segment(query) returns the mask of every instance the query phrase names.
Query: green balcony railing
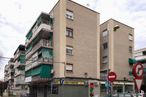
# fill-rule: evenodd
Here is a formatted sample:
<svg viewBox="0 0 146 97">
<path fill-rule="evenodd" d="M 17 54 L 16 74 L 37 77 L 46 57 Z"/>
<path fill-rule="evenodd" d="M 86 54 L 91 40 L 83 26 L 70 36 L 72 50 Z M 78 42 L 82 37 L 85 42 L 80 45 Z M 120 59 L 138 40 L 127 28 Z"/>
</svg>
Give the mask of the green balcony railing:
<svg viewBox="0 0 146 97">
<path fill-rule="evenodd" d="M 27 77 L 32 76 L 36 76 L 36 75 L 41 77 L 42 78 L 52 78 L 52 76 L 51 71 L 53 67 L 51 66 L 53 65 L 46 65 L 42 64 L 38 67 L 25 72 L 25 76 Z"/>
</svg>

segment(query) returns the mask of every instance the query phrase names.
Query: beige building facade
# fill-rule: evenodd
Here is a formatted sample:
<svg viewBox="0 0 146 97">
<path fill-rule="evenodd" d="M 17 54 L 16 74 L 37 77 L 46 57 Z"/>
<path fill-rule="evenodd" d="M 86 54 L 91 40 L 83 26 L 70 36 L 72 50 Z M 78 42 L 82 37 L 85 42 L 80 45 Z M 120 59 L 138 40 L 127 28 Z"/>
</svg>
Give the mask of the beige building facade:
<svg viewBox="0 0 146 97">
<path fill-rule="evenodd" d="M 130 65 L 129 64 L 128 60 L 130 59 L 128 58 L 133 58 L 134 42 L 134 30 L 133 28 L 129 26 L 119 22 L 113 19 L 109 19 L 109 20 L 100 25 L 101 37 L 101 56 L 101 79 L 105 79 L 105 78 L 107 74 L 107 70 L 115 72 L 117 75 L 117 80 L 124 80 L 124 77 L 127 80 L 132 80 L 129 77 L 129 73 L 131 70 L 132 66 Z"/>
<path fill-rule="evenodd" d="M 100 58 L 100 50 L 99 45 L 100 41 L 99 24 L 99 13 L 96 12 L 83 6 L 76 3 L 70 0 L 60 0 L 50 13 L 54 19 L 54 23 L 53 28 L 54 28 L 53 32 L 54 36 L 53 35 L 54 41 L 54 58 L 54 62 L 62 62 L 60 63 L 54 63 L 55 77 L 82 77 L 99 78 L 100 76 Z M 72 70 L 68 70 L 68 68 L 72 68 Z M 65 63 L 63 65 L 62 61 L 63 62 Z"/>
</svg>

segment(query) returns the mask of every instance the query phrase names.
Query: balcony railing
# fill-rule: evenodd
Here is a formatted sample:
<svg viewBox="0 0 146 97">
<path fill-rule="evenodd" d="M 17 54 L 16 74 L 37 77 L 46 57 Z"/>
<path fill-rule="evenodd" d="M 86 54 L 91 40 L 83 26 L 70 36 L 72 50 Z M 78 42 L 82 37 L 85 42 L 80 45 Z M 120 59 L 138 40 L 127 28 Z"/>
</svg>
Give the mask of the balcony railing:
<svg viewBox="0 0 146 97">
<path fill-rule="evenodd" d="M 48 78 L 42 78 L 39 76 L 34 76 L 33 78 L 32 76 L 32 81 L 35 82 L 39 82 L 48 81 L 50 79 Z"/>
<path fill-rule="evenodd" d="M 26 45 L 27 47 L 30 42 L 31 44 L 31 42 L 39 33 L 42 29 L 47 31 L 52 32 L 52 26 L 45 23 L 41 23 L 38 27 L 35 27 L 32 31 L 33 35 L 29 41 L 26 41 Z"/>
<path fill-rule="evenodd" d="M 17 79 L 16 82 L 16 84 L 25 84 L 25 82 L 24 78 L 20 78 L 22 79 Z"/>
<path fill-rule="evenodd" d="M 138 61 L 142 60 L 146 60 L 146 56 L 139 56 L 134 58 Z"/>
<path fill-rule="evenodd" d="M 35 61 L 35 60 L 31 62 L 31 63 L 26 65 L 25 70 L 25 71 L 30 70 L 30 69 L 35 67 L 41 64 L 53 64 L 53 58 L 39 58 L 39 59 Z"/>
<path fill-rule="evenodd" d="M 15 76 L 21 75 L 25 75 L 25 72 L 23 71 L 16 71 L 15 74 Z"/>
<path fill-rule="evenodd" d="M 20 61 L 16 61 L 14 65 L 14 68 L 19 68 L 17 67 L 23 66 L 24 68 L 25 64 L 26 63 L 21 63 Z"/>
<path fill-rule="evenodd" d="M 25 54 L 25 52 L 24 51 L 20 51 L 15 55 L 14 56 L 14 60 L 16 60 L 21 54 Z"/>
<path fill-rule="evenodd" d="M 26 59 L 34 53 L 41 47 L 52 48 L 53 47 L 52 42 L 53 41 L 43 39 L 41 40 L 34 46 L 30 52 L 26 54 Z"/>
</svg>

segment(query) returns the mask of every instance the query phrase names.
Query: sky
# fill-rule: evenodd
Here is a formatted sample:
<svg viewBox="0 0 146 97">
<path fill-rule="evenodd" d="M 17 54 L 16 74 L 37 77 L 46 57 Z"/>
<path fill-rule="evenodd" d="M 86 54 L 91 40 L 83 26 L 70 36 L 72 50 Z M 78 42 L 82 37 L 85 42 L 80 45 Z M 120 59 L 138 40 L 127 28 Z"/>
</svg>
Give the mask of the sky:
<svg viewBox="0 0 146 97">
<path fill-rule="evenodd" d="M 45 12 L 49 13 L 49 12 L 56 3 L 59 0 L 0 0 L 0 55 L 2 56 L 9 57 L 13 57 L 13 55 L 19 44 L 24 44 L 25 42 L 25 36 L 41 12 Z M 100 23 L 102 23 L 107 20 L 111 18 L 115 19 L 132 27 L 135 29 L 135 49 L 145 48 L 146 46 L 146 28 L 145 30 L 146 24 L 146 0 L 97 0 L 72 0 L 74 1 L 92 9 L 100 13 Z M 3 77 L 3 73 L 4 65 L 7 63 L 8 59 L 0 59 L 0 79 L 4 78 Z"/>
</svg>

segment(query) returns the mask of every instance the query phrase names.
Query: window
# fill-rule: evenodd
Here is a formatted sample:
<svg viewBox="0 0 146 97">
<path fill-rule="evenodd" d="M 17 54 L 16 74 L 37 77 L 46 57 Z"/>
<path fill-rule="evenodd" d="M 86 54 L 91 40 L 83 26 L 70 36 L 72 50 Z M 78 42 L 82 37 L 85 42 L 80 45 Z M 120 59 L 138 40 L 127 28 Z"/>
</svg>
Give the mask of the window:
<svg viewBox="0 0 146 97">
<path fill-rule="evenodd" d="M 129 46 L 129 52 L 132 53 L 132 46 Z"/>
<path fill-rule="evenodd" d="M 108 35 L 108 31 L 106 30 L 104 30 L 102 34 L 103 37 L 106 37 Z"/>
<path fill-rule="evenodd" d="M 133 39 L 133 35 L 131 34 L 129 34 L 129 40 L 132 41 Z"/>
<path fill-rule="evenodd" d="M 72 28 L 68 28 L 67 26 L 66 31 L 66 36 L 69 37 L 73 38 L 73 29 Z"/>
<path fill-rule="evenodd" d="M 73 71 L 73 64 L 69 63 L 67 63 L 66 66 L 66 71 L 74 72 Z"/>
<path fill-rule="evenodd" d="M 108 57 L 107 56 L 103 56 L 103 64 L 106 64 L 108 61 Z"/>
<path fill-rule="evenodd" d="M 142 55 L 146 55 L 146 51 L 141 52 L 144 54 Z"/>
<path fill-rule="evenodd" d="M 67 10 L 66 13 L 66 18 L 69 19 L 73 20 L 74 18 L 74 16 L 73 11 Z"/>
<path fill-rule="evenodd" d="M 66 54 L 69 55 L 73 55 L 73 48 L 74 47 L 68 46 L 66 48 Z"/>
<path fill-rule="evenodd" d="M 103 49 L 107 49 L 108 47 L 108 43 L 106 42 L 107 43 L 103 43 Z"/>
</svg>

